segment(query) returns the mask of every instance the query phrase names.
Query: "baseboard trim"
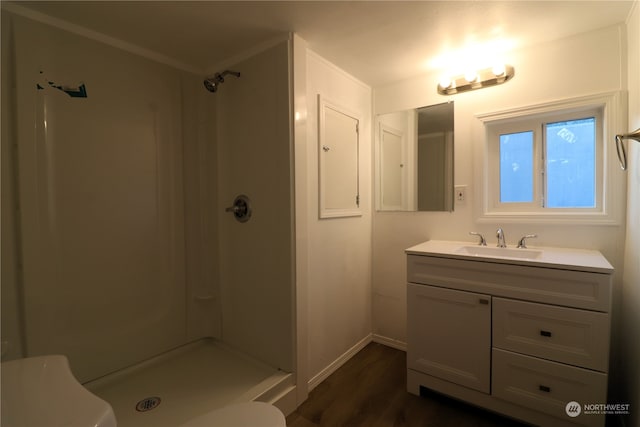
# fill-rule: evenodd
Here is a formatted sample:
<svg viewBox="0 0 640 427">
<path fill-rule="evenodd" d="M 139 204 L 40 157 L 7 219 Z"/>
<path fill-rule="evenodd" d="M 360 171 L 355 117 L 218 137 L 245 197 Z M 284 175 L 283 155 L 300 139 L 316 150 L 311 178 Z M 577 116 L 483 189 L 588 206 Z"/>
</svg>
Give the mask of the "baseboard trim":
<svg viewBox="0 0 640 427">
<path fill-rule="evenodd" d="M 372 341 L 393 348 L 406 352 L 407 348 L 406 342 L 401 341 L 390 338 L 376 334 L 372 334 Z"/>
<path fill-rule="evenodd" d="M 343 365 L 351 358 L 368 344 L 372 341 L 372 334 L 369 334 L 340 356 L 337 359 L 308 381 L 308 391 L 310 392 L 323 381 Z"/>
</svg>

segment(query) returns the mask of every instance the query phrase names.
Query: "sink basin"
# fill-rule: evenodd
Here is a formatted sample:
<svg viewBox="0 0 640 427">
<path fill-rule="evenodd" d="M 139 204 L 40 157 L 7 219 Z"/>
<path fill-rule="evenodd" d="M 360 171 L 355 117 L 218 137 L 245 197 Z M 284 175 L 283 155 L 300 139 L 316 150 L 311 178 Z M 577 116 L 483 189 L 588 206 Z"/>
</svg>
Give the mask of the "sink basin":
<svg viewBox="0 0 640 427">
<path fill-rule="evenodd" d="M 62 355 L 50 355 L 12 360 L 1 364 L 2 375 L 1 380 L 1 426 L 9 427 L 116 427 L 116 418 L 110 405 L 91 393 L 76 380 L 69 367 L 68 359 Z"/>
<path fill-rule="evenodd" d="M 537 246 L 532 248 L 520 249 L 515 246 L 504 248 L 499 248 L 495 246 L 480 246 L 473 243 L 474 242 L 430 240 L 408 248 L 404 251 L 409 255 L 426 256 L 473 260 L 508 264 L 555 268 L 578 271 L 594 272 L 610 274 L 614 271 L 613 267 L 599 251 L 587 249 L 548 247 Z"/>
<path fill-rule="evenodd" d="M 519 259 L 525 259 L 534 260 L 541 257 L 543 253 L 541 250 L 516 248 L 506 248 L 482 246 L 475 245 L 477 246 L 463 246 L 457 249 L 455 252 L 460 254 L 484 257 L 500 258 Z"/>
</svg>

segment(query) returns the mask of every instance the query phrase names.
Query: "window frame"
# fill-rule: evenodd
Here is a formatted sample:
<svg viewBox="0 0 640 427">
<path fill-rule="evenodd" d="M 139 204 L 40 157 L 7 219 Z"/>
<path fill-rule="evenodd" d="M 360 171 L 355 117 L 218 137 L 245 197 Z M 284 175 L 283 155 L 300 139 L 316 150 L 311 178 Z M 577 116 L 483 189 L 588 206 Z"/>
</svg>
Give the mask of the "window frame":
<svg viewBox="0 0 640 427">
<path fill-rule="evenodd" d="M 571 212 L 575 213 L 598 212 L 602 210 L 603 163 L 604 149 L 604 137 L 602 133 L 603 107 L 583 108 L 527 116 L 520 120 L 513 120 L 495 121 L 486 125 L 487 132 L 489 156 L 488 160 L 490 177 L 489 187 L 497 189 L 489 193 L 491 211 L 502 212 L 545 212 L 552 210 L 556 212 Z M 546 125 L 558 122 L 596 117 L 595 166 L 595 208 L 551 208 L 546 205 L 548 193 L 548 177 L 546 161 Z M 533 132 L 533 200 L 529 202 L 501 202 L 500 165 L 500 143 L 499 139 L 501 135 L 518 133 L 523 132 Z"/>
<path fill-rule="evenodd" d="M 481 149 L 476 151 L 482 160 L 482 167 L 476 175 L 476 182 L 482 183 L 479 193 L 481 203 L 476 204 L 476 217 L 478 222 L 494 222 L 498 220 L 504 221 L 538 223 L 542 222 L 563 223 L 583 223 L 617 225 L 621 223 L 622 215 L 619 200 L 623 200 L 626 192 L 626 181 L 620 171 L 616 170 L 614 147 L 610 142 L 624 126 L 622 113 L 624 94 L 620 92 L 607 93 L 563 100 L 513 109 L 476 115 L 477 122 L 482 129 L 475 135 L 482 135 L 483 141 L 475 145 Z M 596 116 L 596 208 L 556 208 L 542 207 L 540 197 L 545 193 L 546 179 L 541 173 L 544 169 L 545 131 L 543 124 Z M 534 201 L 530 203 L 500 203 L 500 149 L 499 134 L 534 131 Z"/>
</svg>

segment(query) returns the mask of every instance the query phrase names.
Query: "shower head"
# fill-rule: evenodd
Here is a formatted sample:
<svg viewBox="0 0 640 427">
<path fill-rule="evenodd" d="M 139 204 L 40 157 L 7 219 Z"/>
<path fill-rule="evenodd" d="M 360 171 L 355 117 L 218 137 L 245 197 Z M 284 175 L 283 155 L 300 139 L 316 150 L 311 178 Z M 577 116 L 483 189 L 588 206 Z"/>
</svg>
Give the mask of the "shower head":
<svg viewBox="0 0 640 427">
<path fill-rule="evenodd" d="M 211 79 L 205 79 L 204 82 L 203 82 L 206 89 L 211 92 L 214 93 L 217 91 L 217 83 Z"/>
<path fill-rule="evenodd" d="M 230 71 L 231 70 L 226 70 L 221 73 L 217 73 L 212 77 L 206 78 L 203 83 L 206 89 L 214 94 L 217 90 L 219 84 L 224 83 L 224 76 L 228 75 L 232 75 L 236 77 L 240 77 L 240 72 Z"/>
</svg>

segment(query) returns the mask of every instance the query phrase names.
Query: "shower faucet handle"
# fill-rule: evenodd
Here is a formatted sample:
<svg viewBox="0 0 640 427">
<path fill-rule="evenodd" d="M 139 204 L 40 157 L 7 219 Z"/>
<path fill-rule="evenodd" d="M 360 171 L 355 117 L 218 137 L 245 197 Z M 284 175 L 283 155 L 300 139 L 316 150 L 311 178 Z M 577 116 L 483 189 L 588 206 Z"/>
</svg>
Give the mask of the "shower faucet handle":
<svg viewBox="0 0 640 427">
<path fill-rule="evenodd" d="M 236 220 L 240 222 L 244 222 L 248 221 L 251 217 L 252 213 L 252 209 L 250 200 L 247 196 L 243 195 L 238 195 L 235 199 L 232 206 L 226 208 L 225 211 L 233 214 Z"/>
<path fill-rule="evenodd" d="M 243 206 L 239 205 L 235 205 L 225 208 L 225 212 L 230 212 L 236 214 L 242 214 L 242 212 L 246 210 Z"/>
</svg>

